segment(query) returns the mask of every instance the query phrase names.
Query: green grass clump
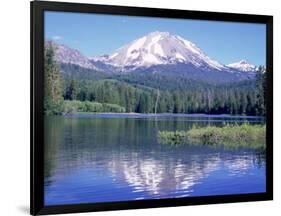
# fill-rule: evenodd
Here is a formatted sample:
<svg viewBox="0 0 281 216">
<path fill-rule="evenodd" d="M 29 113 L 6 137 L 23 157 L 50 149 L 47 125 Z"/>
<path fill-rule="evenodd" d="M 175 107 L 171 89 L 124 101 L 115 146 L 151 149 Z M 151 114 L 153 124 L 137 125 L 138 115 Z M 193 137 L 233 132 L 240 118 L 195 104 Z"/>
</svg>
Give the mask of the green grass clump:
<svg viewBox="0 0 281 216">
<path fill-rule="evenodd" d="M 185 143 L 186 139 L 186 132 L 184 131 L 159 131 L 158 134 L 158 139 L 161 143 L 175 145 Z"/>
<path fill-rule="evenodd" d="M 116 104 L 102 103 L 90 101 L 66 100 L 64 102 L 64 108 L 63 113 L 67 114 L 70 113 L 93 113 L 108 112 L 123 113 L 126 111 L 125 108 L 120 106 Z"/>
<path fill-rule="evenodd" d="M 265 145 L 266 141 L 265 139 L 266 135 L 266 129 L 265 125 L 253 125 L 246 123 L 239 125 L 230 125 L 228 124 L 221 127 L 215 126 L 210 126 L 199 128 L 195 127 L 187 131 L 158 131 L 158 140 L 160 143 L 177 145 L 175 144 L 197 144 L 218 145 L 222 145 L 233 148 L 244 147 L 258 149 L 258 148 L 265 149 Z"/>
</svg>

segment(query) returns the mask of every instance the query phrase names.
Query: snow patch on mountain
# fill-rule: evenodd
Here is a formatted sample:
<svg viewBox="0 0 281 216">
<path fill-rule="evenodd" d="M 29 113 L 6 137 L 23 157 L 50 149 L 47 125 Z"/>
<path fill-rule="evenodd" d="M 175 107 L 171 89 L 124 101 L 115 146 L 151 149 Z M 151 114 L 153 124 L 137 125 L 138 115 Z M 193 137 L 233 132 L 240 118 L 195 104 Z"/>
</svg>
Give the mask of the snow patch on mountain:
<svg viewBox="0 0 281 216">
<path fill-rule="evenodd" d="M 227 66 L 234 69 L 245 72 L 253 72 L 257 70 L 257 67 L 254 65 L 249 63 L 245 60 L 241 60 L 241 61 L 229 64 Z"/>
<path fill-rule="evenodd" d="M 165 56 L 164 52 L 161 46 L 162 45 L 156 44 L 154 46 L 154 50 L 155 54 L 157 54 L 162 57 Z"/>
<path fill-rule="evenodd" d="M 132 53 L 134 53 L 134 50 L 137 50 L 141 48 L 144 44 L 146 40 L 146 37 L 143 37 L 139 39 L 134 42 L 129 46 L 127 50 L 127 54 L 128 56 Z"/>
</svg>

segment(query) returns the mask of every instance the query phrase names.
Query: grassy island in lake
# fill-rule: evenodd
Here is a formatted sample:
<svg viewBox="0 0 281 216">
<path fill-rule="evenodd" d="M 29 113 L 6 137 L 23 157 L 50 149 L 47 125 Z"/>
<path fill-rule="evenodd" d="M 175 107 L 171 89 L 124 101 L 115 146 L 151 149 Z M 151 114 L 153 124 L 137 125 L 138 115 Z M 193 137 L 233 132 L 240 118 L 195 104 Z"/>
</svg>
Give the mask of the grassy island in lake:
<svg viewBox="0 0 281 216">
<path fill-rule="evenodd" d="M 217 126 L 195 127 L 187 131 L 158 131 L 158 139 L 160 143 L 175 145 L 178 144 L 199 144 L 218 145 L 222 145 L 233 148 L 238 147 L 244 147 L 258 149 L 265 149 L 265 145 L 266 129 L 265 125 L 253 125 L 246 123 L 239 125 L 230 125 L 228 124 L 221 127 Z"/>
</svg>

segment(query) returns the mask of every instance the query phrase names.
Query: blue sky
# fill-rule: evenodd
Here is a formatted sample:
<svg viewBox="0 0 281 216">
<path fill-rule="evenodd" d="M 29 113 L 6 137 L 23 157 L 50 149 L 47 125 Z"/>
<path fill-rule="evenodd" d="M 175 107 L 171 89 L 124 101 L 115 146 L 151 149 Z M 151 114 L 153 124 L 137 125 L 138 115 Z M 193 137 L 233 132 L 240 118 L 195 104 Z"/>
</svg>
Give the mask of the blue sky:
<svg viewBox="0 0 281 216">
<path fill-rule="evenodd" d="M 180 36 L 194 43 L 210 57 L 224 64 L 228 64 L 234 62 L 244 59 L 253 64 L 258 65 L 264 65 L 266 60 L 266 26 L 263 24 L 239 23 L 229 22 L 207 21 L 180 19 L 169 19 L 145 17 L 107 15 L 74 13 L 64 12 L 45 12 L 45 38 L 55 40 L 72 48 L 80 50 L 84 55 L 89 56 L 108 54 L 113 53 L 114 50 L 136 39 L 154 31 L 167 31 Z"/>
</svg>

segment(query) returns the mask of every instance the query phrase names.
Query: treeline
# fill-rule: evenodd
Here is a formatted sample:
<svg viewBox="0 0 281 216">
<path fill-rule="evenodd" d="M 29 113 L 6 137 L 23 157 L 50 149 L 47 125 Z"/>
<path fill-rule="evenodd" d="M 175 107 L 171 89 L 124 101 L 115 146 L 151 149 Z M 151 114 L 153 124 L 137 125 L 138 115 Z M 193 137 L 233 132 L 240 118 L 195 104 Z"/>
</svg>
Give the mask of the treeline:
<svg viewBox="0 0 281 216">
<path fill-rule="evenodd" d="M 187 89 L 183 91 L 179 90 L 170 91 L 160 90 L 160 92 L 157 105 L 156 103 L 157 97 L 157 89 L 148 87 L 133 85 L 123 82 L 115 80 L 98 80 L 98 81 L 66 79 L 63 97 L 66 100 L 93 101 L 101 103 L 109 103 L 116 104 L 125 108 L 125 112 L 150 113 L 154 113 L 156 108 L 156 113 L 186 113 L 233 114 L 258 115 L 264 115 L 265 111 L 265 107 L 261 105 L 264 98 L 256 86 L 256 82 L 245 82 L 238 85 L 204 87 L 199 85 L 195 88 Z"/>
<path fill-rule="evenodd" d="M 54 52 L 52 46 L 46 46 L 45 51 L 45 101 L 44 106 L 46 114 L 57 114 L 71 112 L 126 112 L 149 113 L 188 113 L 229 114 L 262 115 L 266 114 L 265 100 L 266 84 L 265 86 L 266 75 L 265 68 L 261 67 L 258 70 L 256 79 L 242 82 L 223 85 L 215 85 L 192 80 L 185 79 L 182 77 L 167 77 L 159 75 L 147 74 L 111 75 L 104 76 L 97 72 L 84 71 L 77 73 L 82 68 L 71 66 L 64 66 L 62 74 L 59 67 L 54 60 Z M 65 67 L 68 67 L 70 73 L 66 73 Z"/>
</svg>

